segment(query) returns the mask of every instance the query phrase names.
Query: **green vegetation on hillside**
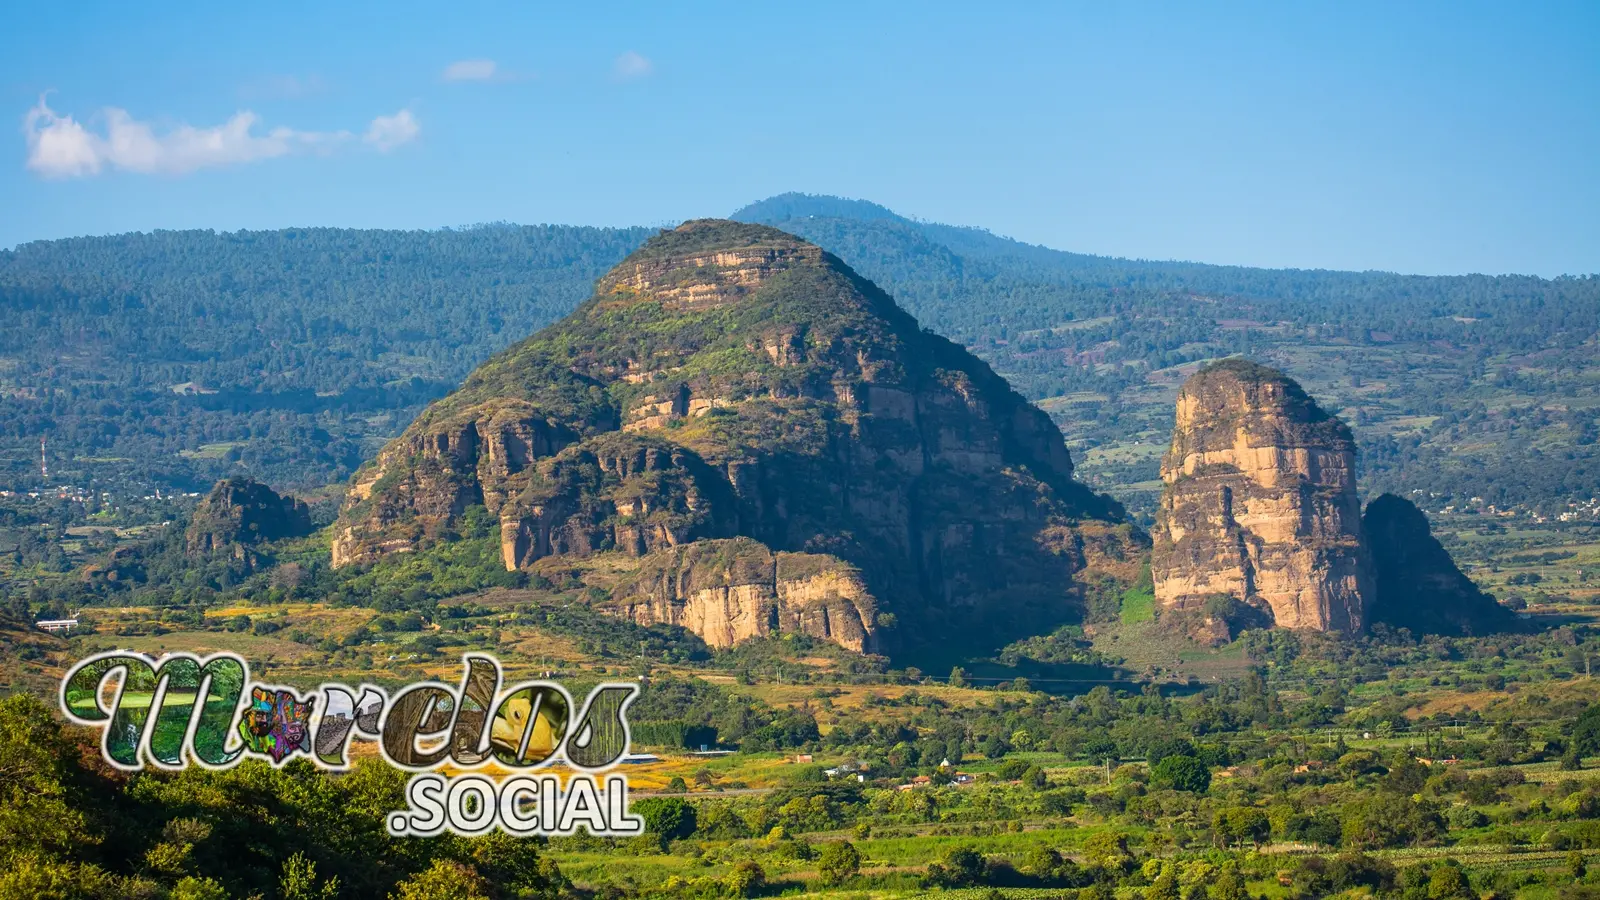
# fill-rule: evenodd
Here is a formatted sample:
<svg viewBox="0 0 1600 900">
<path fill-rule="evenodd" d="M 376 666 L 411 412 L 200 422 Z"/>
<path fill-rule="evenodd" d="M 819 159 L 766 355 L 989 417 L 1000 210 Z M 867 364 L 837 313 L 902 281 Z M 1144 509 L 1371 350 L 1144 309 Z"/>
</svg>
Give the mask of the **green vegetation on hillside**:
<svg viewBox="0 0 1600 900">
<path fill-rule="evenodd" d="M 47 439 L 52 482 L 143 495 L 155 487 L 201 490 L 222 475 L 242 471 L 280 485 L 312 487 L 343 479 L 386 438 L 400 431 L 422 405 L 447 391 L 488 355 L 568 312 L 588 292 L 594 280 L 647 237 L 649 229 L 487 226 L 428 232 L 293 229 L 273 232 L 161 232 L 31 243 L 0 254 L 0 331 L 9 336 L 0 354 L 0 486 L 38 487 L 40 439 Z"/>
</svg>

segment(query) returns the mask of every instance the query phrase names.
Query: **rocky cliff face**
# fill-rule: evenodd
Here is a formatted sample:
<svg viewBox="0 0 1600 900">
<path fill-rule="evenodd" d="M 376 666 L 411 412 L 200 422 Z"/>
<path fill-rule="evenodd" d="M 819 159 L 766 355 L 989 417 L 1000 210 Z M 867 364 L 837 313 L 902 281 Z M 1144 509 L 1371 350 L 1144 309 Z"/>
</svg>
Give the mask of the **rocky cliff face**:
<svg viewBox="0 0 1600 900">
<path fill-rule="evenodd" d="M 608 553 L 639 568 L 639 577 L 614 599 L 612 608 L 639 621 L 681 622 L 717 645 L 776 631 L 801 631 L 864 650 L 990 643 L 1042 630 L 1075 614 L 1085 568 L 1132 578 L 1143 535 L 1121 522 L 1120 507 L 1077 484 L 1062 436 L 1049 418 L 963 349 L 923 330 L 882 291 L 818 248 L 766 226 L 702 220 L 662 233 L 618 266 L 570 317 L 489 360 L 454 393 L 433 405 L 354 477 L 334 537 L 336 566 L 422 548 L 454 529 L 466 507 L 481 504 L 500 521 L 504 562 L 511 568 Z M 817 559 L 826 576 L 789 577 L 790 568 Z"/>
<path fill-rule="evenodd" d="M 1216 597 L 1234 597 L 1270 615 L 1276 626 L 1351 633 L 1363 628 L 1373 585 L 1355 483 L 1355 444 L 1347 426 L 1318 407 L 1295 382 L 1279 372 L 1242 360 L 1226 360 L 1202 370 L 1180 389 L 1173 440 L 1160 468 L 1165 487 L 1154 537 L 1152 568 L 1158 605 L 1166 610 L 1199 610 Z"/>
<path fill-rule="evenodd" d="M 799 633 L 825 639 L 859 652 L 875 649 L 877 605 L 860 571 L 835 557 L 819 554 L 776 552 L 747 537 L 728 540 L 705 540 L 651 554 L 642 561 L 637 574 L 616 593 L 617 609 L 637 624 L 661 623 L 685 626 L 714 647 L 726 647 L 752 637 Z"/>
<path fill-rule="evenodd" d="M 1508 630 L 1516 625 L 1515 615 L 1481 590 L 1458 568 L 1442 545 L 1433 536 L 1426 516 L 1411 502 L 1387 493 L 1369 502 L 1363 517 L 1363 528 L 1372 551 L 1375 573 L 1375 594 L 1369 611 L 1371 620 L 1422 634 L 1479 635 Z"/>
<path fill-rule="evenodd" d="M 313 531 L 307 504 L 293 498 L 279 495 L 268 486 L 246 478 L 229 478 L 218 482 L 208 496 L 196 506 L 185 534 L 186 551 L 191 557 L 227 551 L 242 557 L 249 547 L 262 542 L 306 535 Z"/>
</svg>

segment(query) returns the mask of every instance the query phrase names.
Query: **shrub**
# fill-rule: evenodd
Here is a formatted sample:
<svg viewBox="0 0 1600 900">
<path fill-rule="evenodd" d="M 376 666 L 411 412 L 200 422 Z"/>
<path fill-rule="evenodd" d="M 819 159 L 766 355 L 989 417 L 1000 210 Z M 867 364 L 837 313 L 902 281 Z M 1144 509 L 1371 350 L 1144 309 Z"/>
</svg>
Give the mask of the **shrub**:
<svg viewBox="0 0 1600 900">
<path fill-rule="evenodd" d="M 766 873 L 756 861 L 746 860 L 735 865 L 725 878 L 724 886 L 733 897 L 748 898 L 759 895 L 766 887 Z"/>
<path fill-rule="evenodd" d="M 1156 786 L 1194 793 L 1204 793 L 1209 787 L 1211 780 L 1210 771 L 1203 763 L 1191 756 L 1170 756 L 1161 760 L 1151 771 L 1152 783 Z"/>
<path fill-rule="evenodd" d="M 837 841 L 825 845 L 818 860 L 818 868 L 823 884 L 830 886 L 836 886 L 854 877 L 859 872 L 861 859 L 858 850 L 849 841 Z"/>
<path fill-rule="evenodd" d="M 631 806 L 633 812 L 644 820 L 647 833 L 656 834 L 663 844 L 672 840 L 683 839 L 693 834 L 696 828 L 696 814 L 693 805 L 680 798 L 670 797 L 647 797 L 634 802 Z"/>
</svg>

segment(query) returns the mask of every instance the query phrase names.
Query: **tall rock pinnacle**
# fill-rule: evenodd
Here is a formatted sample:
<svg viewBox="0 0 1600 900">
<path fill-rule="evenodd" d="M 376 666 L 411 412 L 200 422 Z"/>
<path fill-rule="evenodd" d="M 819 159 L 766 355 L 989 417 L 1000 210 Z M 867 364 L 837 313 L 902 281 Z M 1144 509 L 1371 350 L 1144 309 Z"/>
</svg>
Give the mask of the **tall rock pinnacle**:
<svg viewBox="0 0 1600 900">
<path fill-rule="evenodd" d="M 1243 360 L 1229 359 L 1207 367 L 1186 382 L 1178 395 L 1176 427 L 1160 471 L 1165 485 L 1154 535 L 1152 571 L 1157 602 L 1163 610 L 1199 610 L 1216 596 L 1231 596 L 1269 615 L 1278 627 L 1355 633 L 1364 627 L 1373 587 L 1371 564 L 1361 528 L 1361 510 L 1355 483 L 1355 443 L 1347 426 L 1320 408 L 1297 383 L 1280 372 Z"/>
</svg>

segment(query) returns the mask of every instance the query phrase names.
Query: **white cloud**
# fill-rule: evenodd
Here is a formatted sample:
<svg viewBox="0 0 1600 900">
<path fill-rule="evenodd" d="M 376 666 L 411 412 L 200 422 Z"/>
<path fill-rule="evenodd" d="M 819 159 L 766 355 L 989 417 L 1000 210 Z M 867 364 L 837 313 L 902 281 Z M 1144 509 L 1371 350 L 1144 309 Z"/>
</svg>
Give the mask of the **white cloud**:
<svg viewBox="0 0 1600 900">
<path fill-rule="evenodd" d="M 104 164 L 102 149 L 103 140 L 90 133 L 71 117 L 57 117 L 40 98 L 39 104 L 28 112 L 23 123 L 29 150 L 27 165 L 30 169 L 52 177 L 76 177 L 97 174 Z"/>
<path fill-rule="evenodd" d="M 58 115 L 43 98 L 25 115 L 23 129 L 28 147 L 27 168 L 48 178 L 89 177 L 111 169 L 147 174 L 182 175 L 202 169 L 254 162 L 306 152 L 326 152 L 355 139 L 351 131 L 302 131 L 284 127 L 258 132 L 259 116 L 247 110 L 239 112 L 219 126 L 201 128 L 182 123 L 159 134 L 152 124 L 135 119 L 124 109 L 108 108 L 103 111 L 105 125 L 103 134 L 90 129 L 70 115 Z M 408 109 L 396 114 L 374 118 L 363 140 L 383 153 L 415 138 L 421 129 Z"/>
<path fill-rule="evenodd" d="M 402 109 L 392 116 L 379 116 L 373 120 L 364 136 L 363 140 L 381 152 L 386 152 L 414 140 L 420 132 L 420 125 L 409 109 Z"/>
<path fill-rule="evenodd" d="M 445 67 L 442 74 L 443 80 L 449 82 L 480 81 L 495 81 L 500 75 L 497 62 L 487 59 L 469 59 L 454 62 Z"/>
<path fill-rule="evenodd" d="M 651 61 L 637 52 L 630 50 L 617 57 L 613 67 L 613 75 L 619 80 L 630 80 L 649 76 L 653 71 L 653 65 Z"/>
</svg>

